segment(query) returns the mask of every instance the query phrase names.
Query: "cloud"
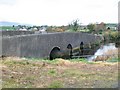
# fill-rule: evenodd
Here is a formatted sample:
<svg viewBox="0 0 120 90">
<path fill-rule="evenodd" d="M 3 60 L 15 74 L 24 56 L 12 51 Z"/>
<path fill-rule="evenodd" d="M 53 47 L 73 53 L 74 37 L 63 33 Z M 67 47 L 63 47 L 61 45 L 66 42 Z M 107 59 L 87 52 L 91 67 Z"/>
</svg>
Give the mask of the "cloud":
<svg viewBox="0 0 120 90">
<path fill-rule="evenodd" d="M 73 20 L 77 18 L 79 19 L 81 23 L 87 24 L 93 22 L 117 22 L 117 17 L 118 13 L 117 8 L 118 0 L 103 0 L 105 1 L 99 0 L 0 0 L 0 11 L 2 12 L 0 16 L 0 20 L 2 17 L 2 20 L 13 21 L 23 23 L 27 23 L 40 25 L 44 24 L 53 25 L 65 25 L 69 23 Z"/>
<path fill-rule="evenodd" d="M 0 0 L 0 5 L 15 5 L 17 1 L 18 0 Z"/>
</svg>

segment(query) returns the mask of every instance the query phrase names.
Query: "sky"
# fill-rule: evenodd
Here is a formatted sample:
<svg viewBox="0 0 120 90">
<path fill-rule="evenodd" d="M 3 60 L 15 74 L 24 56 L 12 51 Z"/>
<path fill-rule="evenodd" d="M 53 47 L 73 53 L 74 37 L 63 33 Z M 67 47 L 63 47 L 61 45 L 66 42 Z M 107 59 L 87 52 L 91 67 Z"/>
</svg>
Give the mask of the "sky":
<svg viewBox="0 0 120 90">
<path fill-rule="evenodd" d="M 109 23 L 117 23 L 118 21 L 118 3 L 120 0 L 0 0 L 0 12 L 1 10 L 0 17 L 0 21 L 6 21 L 23 23 L 37 25 L 67 25 L 71 23 L 74 20 L 78 19 L 80 24 L 86 25 L 90 23 L 98 23 L 102 22 Z"/>
</svg>

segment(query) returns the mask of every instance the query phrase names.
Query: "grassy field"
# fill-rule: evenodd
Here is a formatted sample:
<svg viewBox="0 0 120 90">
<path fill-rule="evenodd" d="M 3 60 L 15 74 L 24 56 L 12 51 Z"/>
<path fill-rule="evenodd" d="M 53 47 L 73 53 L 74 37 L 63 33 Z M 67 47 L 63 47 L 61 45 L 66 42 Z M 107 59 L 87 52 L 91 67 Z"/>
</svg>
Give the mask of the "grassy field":
<svg viewBox="0 0 120 90">
<path fill-rule="evenodd" d="M 60 59 L 56 59 L 51 61 L 49 60 L 35 59 L 31 59 L 12 57 L 6 57 L 4 58 L 3 58 L 0 64 L 0 67 L 2 67 L 2 88 L 114 88 L 118 87 L 118 62 L 88 62 L 83 59 L 69 60 Z"/>
<path fill-rule="evenodd" d="M 69 29 L 64 32 L 87 32 L 85 33 L 89 32 L 89 29 L 78 29 L 77 31 L 71 30 L 73 29 Z"/>
<path fill-rule="evenodd" d="M 10 26 L 0 26 L 0 29 L 3 30 L 15 30 L 17 28 Z"/>
</svg>

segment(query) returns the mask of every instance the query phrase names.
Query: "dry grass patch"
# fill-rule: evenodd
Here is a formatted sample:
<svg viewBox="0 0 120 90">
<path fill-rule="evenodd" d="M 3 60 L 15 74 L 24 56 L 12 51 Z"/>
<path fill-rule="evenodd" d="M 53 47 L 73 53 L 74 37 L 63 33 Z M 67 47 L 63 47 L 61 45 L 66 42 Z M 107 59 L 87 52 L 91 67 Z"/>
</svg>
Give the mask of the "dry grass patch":
<svg viewBox="0 0 120 90">
<path fill-rule="evenodd" d="M 80 61 L 72 61 L 61 59 L 56 59 L 52 61 L 46 60 L 36 60 L 32 61 L 32 60 L 16 58 L 12 57 L 6 57 L 1 63 L 0 61 L 0 65 L 2 65 L 3 69 L 2 67 L 3 77 L 2 75 L 3 82 L 2 84 L 3 88 L 70 88 L 68 87 L 75 88 L 97 88 L 97 87 L 102 88 L 109 87 L 107 88 L 117 87 L 118 73 L 118 63 L 100 62 L 96 62 L 92 64 Z"/>
</svg>

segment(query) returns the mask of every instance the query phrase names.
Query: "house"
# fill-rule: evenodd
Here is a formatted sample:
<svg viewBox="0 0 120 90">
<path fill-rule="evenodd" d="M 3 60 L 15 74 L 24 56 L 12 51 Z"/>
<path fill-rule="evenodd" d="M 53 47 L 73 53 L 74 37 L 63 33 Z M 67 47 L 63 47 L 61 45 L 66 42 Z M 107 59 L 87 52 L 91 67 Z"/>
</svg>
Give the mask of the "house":
<svg viewBox="0 0 120 90">
<path fill-rule="evenodd" d="M 114 23 L 106 23 L 102 22 L 99 24 L 95 24 L 94 30 L 96 31 L 100 31 L 101 29 L 101 31 L 108 30 L 118 30 L 118 24 Z"/>
<path fill-rule="evenodd" d="M 96 31 L 105 30 L 106 30 L 106 24 L 103 22 L 99 23 L 101 24 L 95 24 L 94 30 Z"/>
</svg>

